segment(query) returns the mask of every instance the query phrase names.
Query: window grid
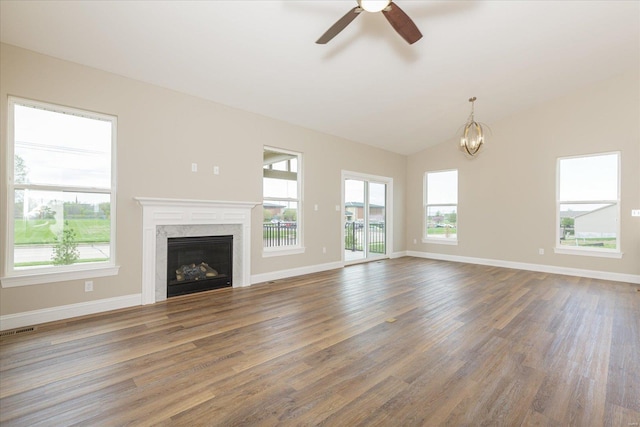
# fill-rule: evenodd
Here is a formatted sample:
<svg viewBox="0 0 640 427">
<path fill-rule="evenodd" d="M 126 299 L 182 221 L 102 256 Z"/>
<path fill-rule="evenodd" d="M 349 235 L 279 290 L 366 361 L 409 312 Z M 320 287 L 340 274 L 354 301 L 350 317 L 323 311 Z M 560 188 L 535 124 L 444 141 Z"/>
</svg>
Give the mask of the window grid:
<svg viewBox="0 0 640 427">
<path fill-rule="evenodd" d="M 41 278 L 32 283 L 41 283 L 63 279 L 60 273 L 68 272 L 77 275 L 78 272 L 115 267 L 115 215 L 110 214 L 115 211 L 115 165 L 116 117 L 14 97 L 9 97 L 7 174 L 8 178 L 7 223 L 7 248 L 6 267 L 7 277 L 28 277 L 36 274 Z M 51 279 L 43 280 L 45 272 Z"/>
<path fill-rule="evenodd" d="M 458 170 L 445 170 L 441 171 L 426 172 L 424 176 L 424 209 L 423 232 L 423 241 L 446 243 L 457 243 L 458 231 Z"/>
<path fill-rule="evenodd" d="M 301 174 L 302 166 L 302 157 L 300 153 L 269 147 L 264 147 L 263 176 L 263 211 L 264 215 L 263 224 L 263 249 L 267 252 L 272 254 L 276 253 L 285 254 L 292 250 L 300 250 L 302 246 L 302 178 Z"/>
<path fill-rule="evenodd" d="M 620 255 L 620 152 L 587 155 L 558 158 L 557 162 L 556 217 L 556 252 L 583 255 L 597 256 Z"/>
</svg>

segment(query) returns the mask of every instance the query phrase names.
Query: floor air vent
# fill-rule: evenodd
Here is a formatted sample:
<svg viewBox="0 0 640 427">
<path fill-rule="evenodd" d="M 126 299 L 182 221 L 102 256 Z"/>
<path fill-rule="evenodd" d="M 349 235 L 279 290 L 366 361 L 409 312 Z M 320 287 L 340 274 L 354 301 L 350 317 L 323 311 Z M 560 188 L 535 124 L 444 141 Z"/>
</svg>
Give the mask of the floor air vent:
<svg viewBox="0 0 640 427">
<path fill-rule="evenodd" d="M 6 331 L 4 331 L 0 332 L 0 337 L 2 337 L 31 332 L 35 331 L 37 329 L 34 327 L 24 327 L 26 328 L 22 328 Z"/>
</svg>

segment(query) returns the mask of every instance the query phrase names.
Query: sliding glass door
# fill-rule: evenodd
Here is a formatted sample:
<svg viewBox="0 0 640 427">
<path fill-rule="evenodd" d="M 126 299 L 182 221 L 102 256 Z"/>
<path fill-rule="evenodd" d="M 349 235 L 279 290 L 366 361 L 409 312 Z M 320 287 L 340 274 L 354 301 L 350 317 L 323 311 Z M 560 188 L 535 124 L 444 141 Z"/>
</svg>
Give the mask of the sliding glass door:
<svg viewBox="0 0 640 427">
<path fill-rule="evenodd" d="M 389 178 L 369 176 L 343 172 L 344 218 L 343 224 L 344 230 L 344 259 L 345 263 L 368 261 L 386 257 L 388 252 L 388 225 L 387 203 L 391 181 Z"/>
</svg>

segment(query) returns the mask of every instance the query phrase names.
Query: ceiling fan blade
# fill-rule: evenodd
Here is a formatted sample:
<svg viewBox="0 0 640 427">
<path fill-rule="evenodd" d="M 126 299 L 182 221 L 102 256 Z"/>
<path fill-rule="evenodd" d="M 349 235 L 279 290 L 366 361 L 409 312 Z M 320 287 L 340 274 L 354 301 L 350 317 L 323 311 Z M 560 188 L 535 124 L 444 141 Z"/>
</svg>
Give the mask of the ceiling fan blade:
<svg viewBox="0 0 640 427">
<path fill-rule="evenodd" d="M 422 34 L 415 24 L 403 10 L 392 1 L 387 8 L 383 10 L 383 14 L 396 31 L 410 44 L 412 44 L 422 38 Z"/>
<path fill-rule="evenodd" d="M 358 7 L 354 7 L 328 29 L 316 42 L 318 44 L 325 44 L 328 42 L 338 34 L 350 23 L 361 13 L 362 9 Z"/>
</svg>

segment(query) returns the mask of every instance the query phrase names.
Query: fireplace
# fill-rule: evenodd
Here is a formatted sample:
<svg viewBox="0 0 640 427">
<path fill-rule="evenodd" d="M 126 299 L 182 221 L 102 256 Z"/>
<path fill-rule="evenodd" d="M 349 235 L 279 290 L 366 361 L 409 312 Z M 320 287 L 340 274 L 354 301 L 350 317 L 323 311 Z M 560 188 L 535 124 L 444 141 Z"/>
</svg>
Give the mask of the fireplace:
<svg viewBox="0 0 640 427">
<path fill-rule="evenodd" d="M 233 235 L 233 272 L 232 287 L 250 286 L 251 282 L 250 270 L 251 266 L 251 224 L 252 208 L 260 203 L 254 202 L 247 202 L 135 197 L 136 201 L 142 206 L 142 283 L 141 304 L 149 304 L 167 299 L 167 246 L 169 238 L 186 237 Z"/>
<path fill-rule="evenodd" d="M 167 297 L 189 294 L 232 286 L 233 254 L 233 235 L 217 236 L 176 237 L 167 239 Z"/>
</svg>

